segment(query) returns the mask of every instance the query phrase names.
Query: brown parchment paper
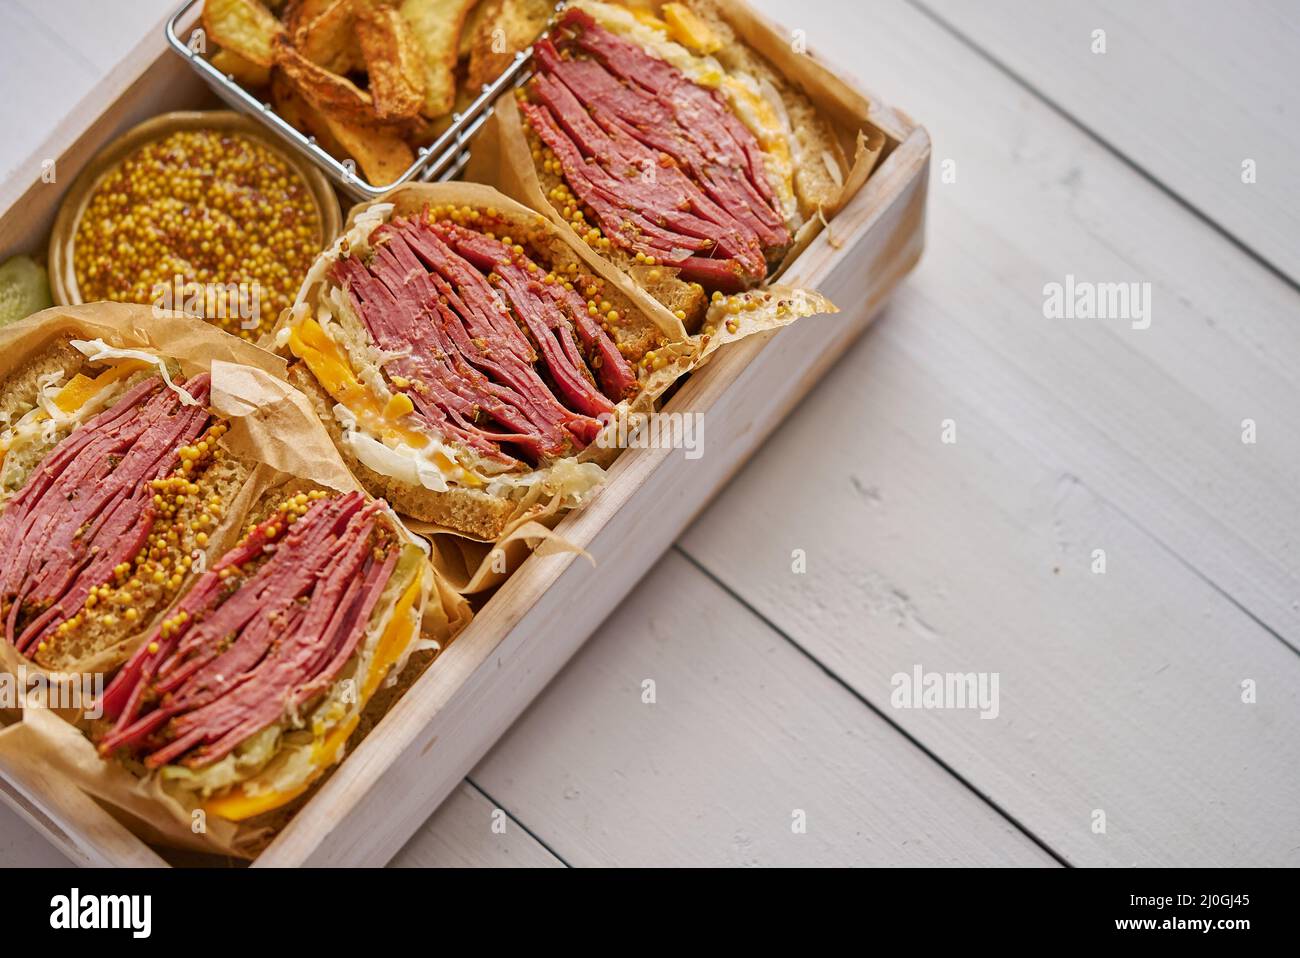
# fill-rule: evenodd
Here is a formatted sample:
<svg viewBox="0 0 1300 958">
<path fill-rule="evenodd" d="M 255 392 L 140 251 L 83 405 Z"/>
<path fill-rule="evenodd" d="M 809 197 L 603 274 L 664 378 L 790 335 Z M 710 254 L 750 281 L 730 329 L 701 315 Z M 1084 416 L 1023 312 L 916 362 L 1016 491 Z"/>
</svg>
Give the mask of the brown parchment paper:
<svg viewBox="0 0 1300 958">
<path fill-rule="evenodd" d="M 102 303 L 50 309 L 0 330 L 0 353 L 6 371 L 22 366 L 60 338 L 98 339 L 113 347 L 143 350 L 178 362 L 187 377 L 208 371 L 212 377 L 210 407 L 232 424 L 221 444 L 254 468 L 228 510 L 227 519 L 210 537 L 207 553 L 213 560 L 236 543 L 251 509 L 281 485 L 303 481 L 344 492 L 359 488 L 305 397 L 283 380 L 285 361 L 202 321 L 179 313 L 161 313 L 148 306 Z M 266 824 L 239 825 L 209 816 L 201 818 L 164 790 L 157 775 L 138 776 L 116 761 L 104 761 L 80 728 L 81 718 L 77 711 L 48 709 L 29 702 L 19 721 L 0 731 L 0 754 L 20 753 L 58 770 L 74 785 L 109 806 L 144 840 L 176 847 L 242 856 L 251 855 L 267 835 Z M 417 609 L 419 645 L 445 647 L 470 620 L 469 603 L 440 577 L 432 560 L 425 574 Z M 80 676 L 46 672 L 0 640 L 0 666 L 13 675 L 41 673 L 51 685 L 80 680 Z M 85 672 L 111 671 L 153 632 L 166 610 L 126 642 L 114 661 L 88 661 Z M 411 542 L 420 542 L 392 515 L 393 526 Z M 183 583 L 174 601 L 179 601 L 193 583 L 193 575 Z"/>
<path fill-rule="evenodd" d="M 248 846 L 258 841 L 262 836 L 241 831 L 237 824 L 209 816 L 198 818 L 162 789 L 156 776 L 138 778 L 120 764 L 102 759 L 93 745 L 78 728 L 45 709 L 27 708 L 20 723 L 0 731 L 0 754 L 10 754 L 41 763 L 93 798 L 110 805 L 118 818 L 147 843 L 184 849 L 248 857 Z"/>
<path fill-rule="evenodd" d="M 114 347 L 141 349 L 178 360 L 187 375 L 208 371 L 214 361 L 222 360 L 256 368 L 275 376 L 284 377 L 283 361 L 252 344 L 222 331 L 199 319 L 177 312 L 156 310 L 152 306 L 105 302 L 81 305 L 52 307 L 0 329 L 0 377 L 39 354 L 50 341 L 64 334 L 81 339 L 100 339 Z"/>
<path fill-rule="evenodd" d="M 413 530 L 434 543 L 433 560 L 442 580 L 462 595 L 481 593 L 500 585 L 534 552 L 543 555 L 571 552 L 585 557 L 595 565 L 595 560 L 589 553 L 567 540 L 552 528 L 565 514 L 558 497 L 552 497 L 539 511 L 522 515 L 510 522 L 498 538 L 490 541 L 471 537 L 460 531 L 423 523 L 408 521 Z"/>
<path fill-rule="evenodd" d="M 773 284 L 866 182 L 888 143 L 886 135 L 869 121 L 870 102 L 808 53 L 796 52 L 792 38 L 741 0 L 728 0 L 713 5 L 743 43 L 763 56 L 774 70 L 808 98 L 820 115 L 831 123 L 847 170 L 843 170 L 843 183 L 835 200 L 801 226 L 783 260 L 767 280 Z M 496 100 L 494 110 L 475 140 L 465 177 L 492 185 L 552 218 L 567 234 L 573 232 L 560 212 L 551 204 L 542 187 L 513 94 L 509 92 Z M 656 12 L 668 0 L 652 0 Z M 628 6 L 613 0 L 613 6 Z M 606 262 L 593 251 L 592 256 Z"/>
</svg>

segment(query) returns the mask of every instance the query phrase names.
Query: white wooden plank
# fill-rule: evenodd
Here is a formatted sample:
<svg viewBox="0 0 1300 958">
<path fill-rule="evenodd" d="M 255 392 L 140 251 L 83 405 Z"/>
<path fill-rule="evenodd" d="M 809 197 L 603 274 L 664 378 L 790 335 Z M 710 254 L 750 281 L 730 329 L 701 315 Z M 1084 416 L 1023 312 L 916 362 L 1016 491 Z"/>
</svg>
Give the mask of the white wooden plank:
<svg viewBox="0 0 1300 958">
<path fill-rule="evenodd" d="M 37 19 L 23 8 L 11 8 L 5 12 L 10 22 L 0 33 L 0 55 L 6 87 L 12 92 L 20 84 L 24 95 L 0 96 L 0 125 L 7 133 L 0 141 L 0 182 L 18 175 L 29 181 L 40 176 L 40 170 L 17 170 L 18 165 L 38 148 L 58 118 L 67 114 L 99 78 L 91 64 L 67 51 L 63 45 L 40 28 Z"/>
<path fill-rule="evenodd" d="M 473 785 L 467 782 L 456 789 L 391 862 L 392 867 L 422 868 L 429 867 L 563 867 L 563 863 L 532 837 L 518 822 L 496 807 Z"/>
<path fill-rule="evenodd" d="M 0 44 L 24 44 L 36 33 L 57 44 L 64 58 L 77 58 L 99 77 L 106 75 L 144 37 L 156 30 L 161 35 L 161 22 L 180 5 L 181 0 L 131 0 L 127 2 L 107 3 L 97 0 L 18 0 L 10 5 L 12 11 L 20 16 L 25 12 L 30 19 L 20 20 L 20 29 L 4 33 L 8 40 L 0 40 Z M 40 68 L 45 75 L 58 76 L 55 64 L 47 63 Z M 74 103 L 87 93 L 88 88 L 75 91 Z"/>
<path fill-rule="evenodd" d="M 685 538 L 685 548 L 817 657 L 1055 850 L 1079 865 L 1299 864 L 1300 660 L 1073 475 L 1041 461 L 1031 446 L 980 407 L 1001 404 L 1006 392 L 987 393 L 996 371 L 971 340 L 937 319 L 922 295 L 901 294 L 897 305 Z M 999 673 L 1001 714 L 988 722 L 962 712 L 892 710 L 892 677 L 919 665 L 928 671 Z M 1239 684 L 1249 678 L 1268 691 L 1255 705 L 1241 704 Z M 958 443 L 941 445 L 938 422 L 951 416 L 958 423 Z M 843 423 L 842 441 L 828 449 L 822 425 L 831 420 Z M 1091 833 L 1092 810 L 1105 810 L 1110 824 L 1105 837 Z M 817 462 L 815 494 L 791 493 L 809 474 L 809 462 Z M 1090 572 L 1095 548 L 1106 549 L 1107 573 Z M 792 573 L 791 554 L 806 551 L 808 574 Z"/>
<path fill-rule="evenodd" d="M 478 767 L 472 777 L 571 865 L 629 866 L 1054 864 L 1029 839 L 680 556 L 670 552 Z M 806 813 L 807 833 L 792 830 L 796 809 Z M 654 705 L 643 701 L 646 680 L 654 681 Z"/>
<path fill-rule="evenodd" d="M 67 867 L 70 862 L 57 848 L 5 803 L 0 802 L 0 867 L 8 868 L 19 867 Z"/>
<path fill-rule="evenodd" d="M 1300 177 L 1296 162 L 1300 149 L 1300 16 L 1290 0 L 1252 0 L 1248 3 L 1222 3 L 1215 0 L 1096 0 L 1083 4 L 1066 0 L 995 0 L 978 4 L 956 0 L 919 0 L 930 9 L 1173 191 L 1296 281 L 1300 279 Z M 1093 53 L 1093 30 L 1105 30 L 1106 53 Z M 1256 182 L 1242 183 L 1243 161 L 1255 160 Z"/>
<path fill-rule="evenodd" d="M 1300 636 L 1294 473 L 1300 450 L 1294 414 L 1300 341 L 1297 294 L 916 10 L 902 3 L 880 3 L 867 30 L 807 13 L 808 39 L 828 53 L 852 45 L 883 95 L 901 100 L 930 125 L 937 141 L 927 257 L 881 321 L 684 539 L 689 552 L 872 702 L 889 709 L 892 675 L 912 669 L 1001 672 L 1002 718 L 988 722 L 953 712 L 891 711 L 924 744 L 1056 850 L 1083 864 L 1295 864 L 1299 861 L 1300 659 L 1237 607 L 1238 602 L 1294 643 Z M 1082 279 L 1150 281 L 1156 296 L 1152 328 L 1134 331 L 1125 322 L 1044 319 L 1042 285 L 1069 272 Z M 1268 424 L 1268 441 L 1243 446 L 1240 422 L 1246 416 Z M 1245 678 L 1271 690 L 1254 706 L 1239 701 Z M 1110 816 L 1107 836 L 1092 834 L 1090 813 L 1100 807 Z M 1108 573 L 1089 572 L 1092 549 L 1108 550 Z M 793 549 L 809 552 L 809 574 L 791 574 Z M 940 443 L 943 419 L 957 423 L 957 444 Z M 947 158 L 956 160 L 956 183 L 941 180 Z"/>
<path fill-rule="evenodd" d="M 1297 558 L 1300 500 L 1292 493 L 1300 451 L 1300 424 L 1293 412 L 1300 385 L 1300 301 L 1295 292 L 1021 89 L 917 9 L 897 1 L 874 5 L 870 30 L 808 16 L 809 41 L 827 40 L 831 55 L 854 47 L 886 98 L 899 97 L 934 127 L 936 142 L 926 275 L 951 316 L 997 364 L 980 373 L 984 391 L 1002 382 L 1014 390 L 998 413 L 1014 420 L 1014 434 L 1031 438 L 1044 457 L 1076 471 L 1087 466 L 1089 485 L 1129 514 L 1294 645 L 1300 647 L 1300 564 Z M 1136 330 L 1125 320 L 1048 320 L 1042 313 L 1044 285 L 1070 276 L 1093 282 L 1150 282 L 1154 317 L 1150 329 Z M 1260 440 L 1252 446 L 1241 443 L 1243 419 L 1258 423 Z M 949 159 L 957 182 L 942 181 Z"/>
</svg>

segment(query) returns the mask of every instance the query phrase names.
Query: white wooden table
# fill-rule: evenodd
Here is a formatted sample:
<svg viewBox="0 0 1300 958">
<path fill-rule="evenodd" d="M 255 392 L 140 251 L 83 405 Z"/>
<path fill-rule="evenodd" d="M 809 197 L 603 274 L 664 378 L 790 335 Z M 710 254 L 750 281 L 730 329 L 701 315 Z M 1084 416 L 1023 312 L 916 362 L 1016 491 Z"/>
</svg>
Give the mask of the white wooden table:
<svg viewBox="0 0 1300 958">
<path fill-rule="evenodd" d="M 395 860 L 398 865 L 1266 865 L 1300 864 L 1300 69 L 1300 12 L 1289 2 L 961 0 L 760 0 L 761 7 L 929 128 L 935 144 L 928 254 L 893 304 Z M 172 0 L 16 0 L 0 37 L 0 176 L 35 176 L 14 166 Z M 968 711 L 893 708 L 891 676 L 923 670 L 999 674 L 999 716 L 987 722 Z M 1150 328 L 1122 319 L 1047 319 L 1045 283 L 1150 283 Z M 0 864 L 60 864 L 60 858 L 28 827 L 0 806 Z M 791 571 L 794 549 L 806 554 L 806 574 Z"/>
</svg>

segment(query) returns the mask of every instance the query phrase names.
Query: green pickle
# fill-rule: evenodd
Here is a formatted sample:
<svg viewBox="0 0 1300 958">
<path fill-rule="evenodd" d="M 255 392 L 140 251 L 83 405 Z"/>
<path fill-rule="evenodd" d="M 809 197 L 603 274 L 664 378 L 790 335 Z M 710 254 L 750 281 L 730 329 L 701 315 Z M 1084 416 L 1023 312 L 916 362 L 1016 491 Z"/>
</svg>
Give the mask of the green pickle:
<svg viewBox="0 0 1300 958">
<path fill-rule="evenodd" d="M 0 264 L 0 328 L 53 305 L 46 270 L 28 256 L 16 256 Z"/>
</svg>

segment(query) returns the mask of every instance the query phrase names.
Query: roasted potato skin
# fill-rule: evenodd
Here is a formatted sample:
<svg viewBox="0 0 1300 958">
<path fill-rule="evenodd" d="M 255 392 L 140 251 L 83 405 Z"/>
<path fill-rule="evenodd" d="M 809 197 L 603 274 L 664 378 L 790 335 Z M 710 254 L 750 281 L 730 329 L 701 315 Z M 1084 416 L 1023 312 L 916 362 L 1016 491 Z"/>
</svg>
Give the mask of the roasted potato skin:
<svg viewBox="0 0 1300 958">
<path fill-rule="evenodd" d="M 380 120 L 399 119 L 415 119 L 425 102 L 425 77 L 419 48 L 400 13 L 392 7 L 365 5 L 356 16 L 356 31 L 369 81 L 376 112 Z"/>
<path fill-rule="evenodd" d="M 327 115 L 323 118 L 332 135 L 356 162 L 365 178 L 371 185 L 380 186 L 391 184 L 409 168 L 415 159 L 414 151 L 403 138 L 381 128 L 346 122 Z"/>
<path fill-rule="evenodd" d="M 363 61 L 356 26 L 355 0 L 334 0 L 333 4 L 327 7 L 315 17 L 299 25 L 291 33 L 294 46 L 309 60 L 332 72 L 342 75 L 363 68 Z"/>
<path fill-rule="evenodd" d="M 540 32 L 554 7 L 554 0 L 206 0 L 202 20 L 208 35 L 220 47 L 211 57 L 212 64 L 248 89 L 265 91 L 280 116 L 338 160 L 353 159 L 367 181 L 376 186 L 391 183 L 414 162 L 416 148 L 432 142 L 451 122 L 453 112 L 473 101 L 483 83 L 489 82 Z"/>
<path fill-rule="evenodd" d="M 450 112 L 454 106 L 456 94 L 455 72 L 460 35 L 467 15 L 476 0 L 402 0 L 398 11 L 410 28 L 423 58 L 425 84 L 423 114 L 430 119 Z"/>
<path fill-rule="evenodd" d="M 493 81 L 509 66 L 516 53 L 528 47 L 544 28 L 554 10 L 553 0 L 483 0 L 483 8 L 476 17 L 476 32 L 470 43 L 467 82 L 475 90 Z"/>
<path fill-rule="evenodd" d="M 274 60 L 274 39 L 284 32 L 284 28 L 271 12 L 258 0 L 205 0 L 202 15 L 202 24 L 207 37 L 225 49 L 258 66 L 269 68 Z"/>
</svg>

